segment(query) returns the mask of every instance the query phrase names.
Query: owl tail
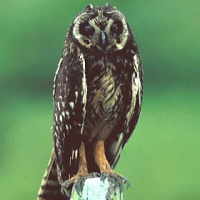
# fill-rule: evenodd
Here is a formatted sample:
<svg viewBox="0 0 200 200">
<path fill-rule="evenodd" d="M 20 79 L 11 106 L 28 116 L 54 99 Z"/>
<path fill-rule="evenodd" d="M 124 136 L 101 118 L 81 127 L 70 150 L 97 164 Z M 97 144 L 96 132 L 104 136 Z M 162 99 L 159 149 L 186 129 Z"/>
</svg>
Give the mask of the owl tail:
<svg viewBox="0 0 200 200">
<path fill-rule="evenodd" d="M 61 193 L 61 187 L 58 181 L 57 176 L 56 166 L 55 159 L 55 154 L 53 150 L 47 167 L 47 168 L 43 177 L 42 181 L 38 194 L 37 200 L 62 200 L 63 198 L 62 194 Z"/>
</svg>

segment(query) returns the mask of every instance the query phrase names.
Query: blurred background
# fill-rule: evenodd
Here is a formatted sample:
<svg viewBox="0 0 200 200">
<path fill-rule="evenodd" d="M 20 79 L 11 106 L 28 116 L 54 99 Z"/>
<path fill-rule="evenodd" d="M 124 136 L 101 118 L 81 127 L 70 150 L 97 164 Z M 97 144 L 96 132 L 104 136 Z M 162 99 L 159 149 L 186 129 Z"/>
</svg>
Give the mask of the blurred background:
<svg viewBox="0 0 200 200">
<path fill-rule="evenodd" d="M 120 160 L 115 170 L 127 177 L 131 183 L 131 187 L 125 193 L 125 199 L 144 200 L 196 200 L 200 198 L 200 105 L 200 39 L 200 0 L 194 0 L 128 0 L 118 1 L 88 0 L 20 0 L 16 1 L 6 0 L 0 0 L 0 192 L 0 199 L 6 200 L 21 199 L 27 199 L 32 200 L 36 199 L 38 189 L 49 158 L 53 142 L 51 132 L 53 107 L 52 98 L 52 88 L 54 75 L 62 50 L 65 35 L 74 17 L 88 4 L 103 5 L 107 2 L 114 5 L 124 13 L 132 29 L 140 49 L 145 74 L 144 81 L 144 96 L 141 116 L 135 132 L 125 147 Z"/>
</svg>

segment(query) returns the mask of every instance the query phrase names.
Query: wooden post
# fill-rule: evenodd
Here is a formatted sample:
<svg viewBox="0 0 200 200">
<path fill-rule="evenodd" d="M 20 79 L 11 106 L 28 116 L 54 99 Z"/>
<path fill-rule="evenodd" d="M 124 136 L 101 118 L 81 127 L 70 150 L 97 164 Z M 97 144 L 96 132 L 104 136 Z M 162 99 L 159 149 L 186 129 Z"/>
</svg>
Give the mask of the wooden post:
<svg viewBox="0 0 200 200">
<path fill-rule="evenodd" d="M 98 177 L 100 176 L 95 176 L 93 177 L 88 177 L 80 183 L 80 182 L 74 184 L 73 188 L 72 189 L 71 196 L 70 200 L 123 200 L 123 196 L 124 180 L 112 176 Z"/>
</svg>

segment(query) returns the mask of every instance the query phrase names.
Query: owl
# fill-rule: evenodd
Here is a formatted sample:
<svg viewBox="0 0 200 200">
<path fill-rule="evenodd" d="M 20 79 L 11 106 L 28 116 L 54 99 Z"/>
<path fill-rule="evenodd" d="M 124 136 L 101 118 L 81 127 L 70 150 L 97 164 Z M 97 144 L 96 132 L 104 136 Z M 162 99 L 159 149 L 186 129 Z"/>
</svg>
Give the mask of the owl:
<svg viewBox="0 0 200 200">
<path fill-rule="evenodd" d="M 71 25 L 66 37 L 61 58 L 55 76 L 53 89 L 54 111 L 53 137 L 54 145 L 50 161 L 43 179 L 42 185 L 40 189 L 38 199 L 62 199 L 61 188 L 63 184 L 71 185 L 81 178 L 93 172 L 109 174 L 115 176 L 121 176 L 113 170 L 119 160 L 121 151 L 133 132 L 138 120 L 141 108 L 143 89 L 143 74 L 140 56 L 136 42 L 129 26 L 123 14 L 117 8 L 110 5 L 100 6 L 95 7 L 90 4 L 75 18 Z"/>
</svg>

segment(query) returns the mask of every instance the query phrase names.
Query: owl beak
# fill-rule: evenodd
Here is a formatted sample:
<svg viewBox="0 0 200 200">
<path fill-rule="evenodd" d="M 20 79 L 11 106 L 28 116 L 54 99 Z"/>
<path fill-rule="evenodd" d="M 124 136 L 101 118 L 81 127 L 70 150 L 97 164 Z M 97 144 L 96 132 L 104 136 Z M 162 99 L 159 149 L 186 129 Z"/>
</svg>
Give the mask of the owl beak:
<svg viewBox="0 0 200 200">
<path fill-rule="evenodd" d="M 100 32 L 99 43 L 100 45 L 104 50 L 108 44 L 108 39 L 107 34 L 103 31 Z"/>
</svg>

